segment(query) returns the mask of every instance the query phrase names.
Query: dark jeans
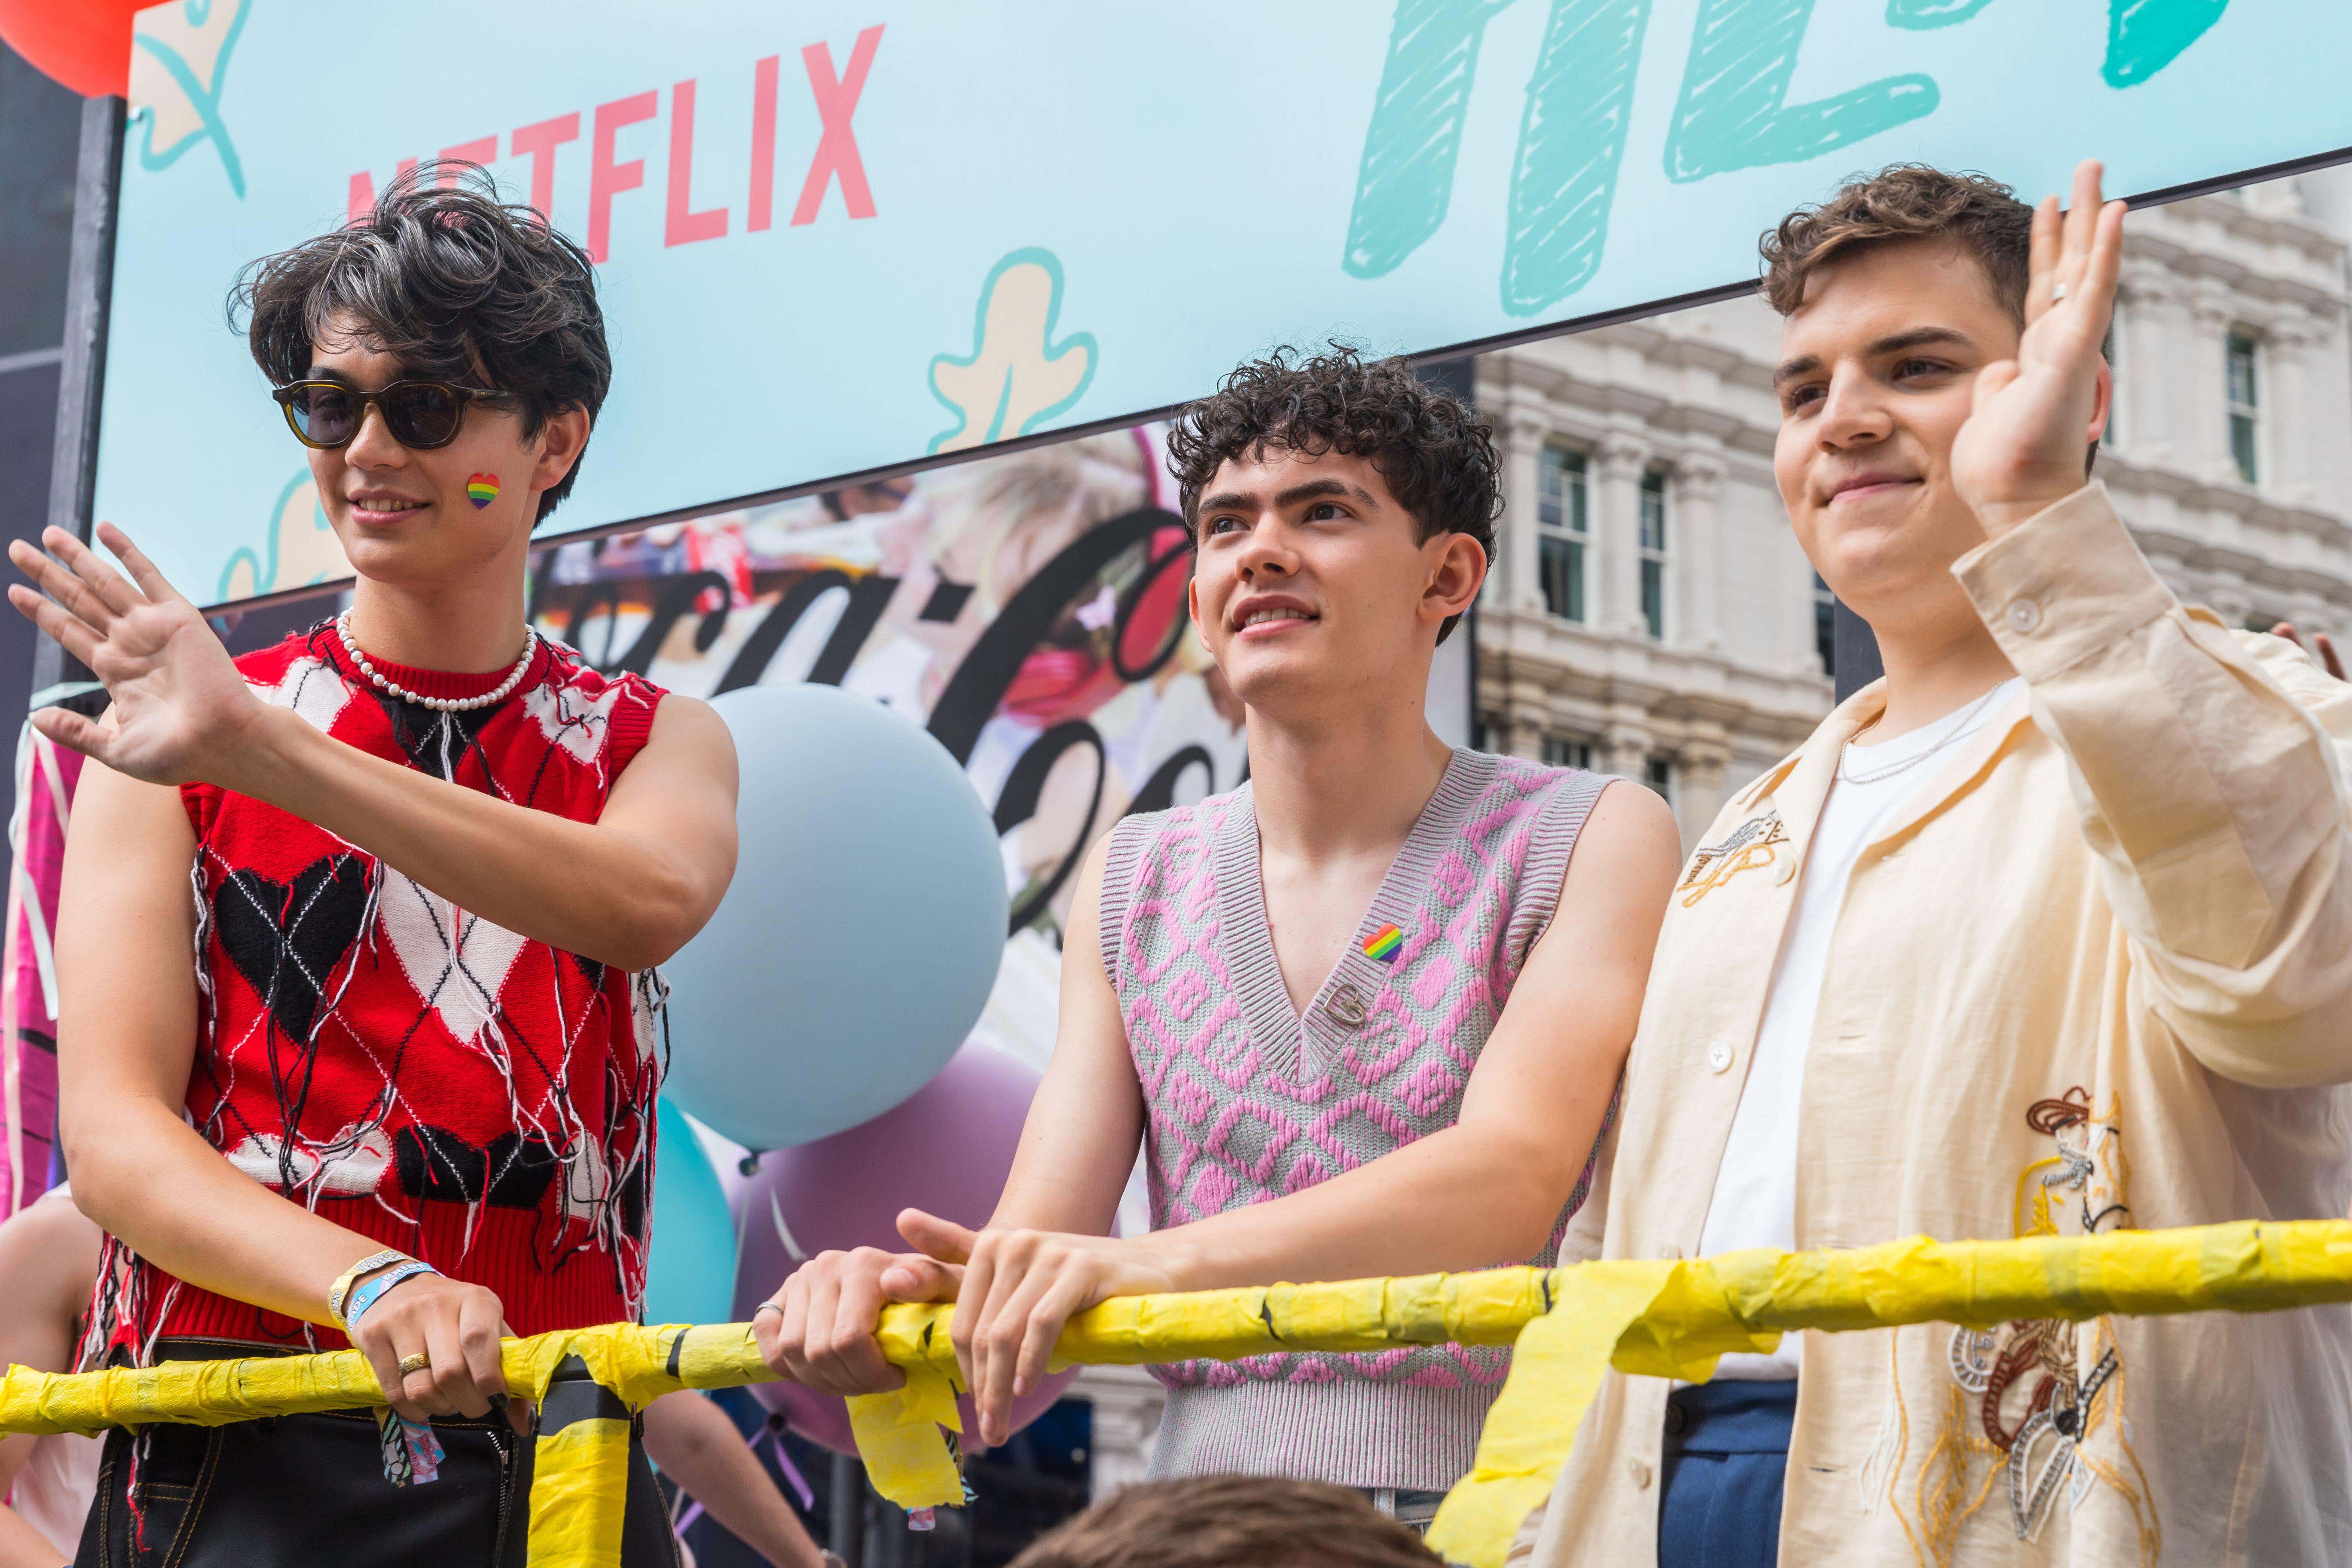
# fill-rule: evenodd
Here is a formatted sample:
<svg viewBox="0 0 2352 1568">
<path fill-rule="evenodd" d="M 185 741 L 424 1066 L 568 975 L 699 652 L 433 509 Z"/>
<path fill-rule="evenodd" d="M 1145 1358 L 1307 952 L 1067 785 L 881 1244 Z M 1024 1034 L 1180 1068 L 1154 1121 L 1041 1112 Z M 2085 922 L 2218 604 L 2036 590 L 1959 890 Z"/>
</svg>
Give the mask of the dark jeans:
<svg viewBox="0 0 2352 1568">
<path fill-rule="evenodd" d="M 361 1410 L 269 1418 L 214 1428 L 161 1423 L 147 1428 L 135 1499 L 130 1485 L 134 1435 L 120 1428 L 107 1434 L 96 1498 L 76 1559 L 77 1568 L 524 1568 L 533 1446 L 499 1417 L 436 1419 L 433 1426 L 446 1454 L 436 1481 L 398 1489 L 384 1480 L 375 1416 Z M 639 1445 L 632 1443 L 622 1558 L 625 1568 L 677 1568 L 680 1562 L 656 1484 Z M 248 1346 L 181 1340 L 158 1347 L 160 1359 L 216 1359 L 257 1353 Z"/>
<path fill-rule="evenodd" d="M 1661 1568 L 1776 1568 L 1786 1464 L 1798 1387 L 1796 1382 L 1725 1382 L 1678 1388 L 1669 1397 L 1662 1470 L 1658 1562 Z"/>
</svg>

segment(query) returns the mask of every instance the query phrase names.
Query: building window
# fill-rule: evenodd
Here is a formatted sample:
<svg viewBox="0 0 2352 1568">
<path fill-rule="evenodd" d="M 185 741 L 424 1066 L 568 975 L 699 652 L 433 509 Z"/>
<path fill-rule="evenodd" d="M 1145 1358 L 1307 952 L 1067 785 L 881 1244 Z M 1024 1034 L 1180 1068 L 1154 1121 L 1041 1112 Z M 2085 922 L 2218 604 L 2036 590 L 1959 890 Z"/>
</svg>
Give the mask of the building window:
<svg viewBox="0 0 2352 1568">
<path fill-rule="evenodd" d="M 1644 782 L 1672 805 L 1675 801 L 1675 769 L 1672 760 L 1667 756 L 1653 754 L 1645 760 Z"/>
<path fill-rule="evenodd" d="M 1548 734 L 1542 739 L 1542 761 L 1549 766 L 1574 768 L 1590 771 L 1593 768 L 1594 746 L 1590 740 Z"/>
<path fill-rule="evenodd" d="M 1587 563 L 1591 540 L 1587 460 L 1584 454 L 1547 446 L 1540 456 L 1537 510 L 1538 570 L 1546 608 L 1550 615 L 1580 623 L 1587 618 Z"/>
<path fill-rule="evenodd" d="M 1643 474 L 1639 491 L 1640 553 L 1640 588 L 1643 616 L 1649 638 L 1663 641 L 1665 624 L 1666 535 L 1665 476 L 1662 470 L 1653 469 Z"/>
<path fill-rule="evenodd" d="M 2259 417 L 2258 343 L 2252 337 L 2242 333 L 2231 333 L 2226 340 L 2227 392 L 2230 446 L 2239 477 L 2250 485 L 2258 482 L 2260 435 Z"/>
<path fill-rule="evenodd" d="M 1812 574 L 1814 633 L 1817 655 L 1824 674 L 1834 676 L 1835 618 L 1833 593 L 1821 575 L 1817 573 Z"/>
</svg>

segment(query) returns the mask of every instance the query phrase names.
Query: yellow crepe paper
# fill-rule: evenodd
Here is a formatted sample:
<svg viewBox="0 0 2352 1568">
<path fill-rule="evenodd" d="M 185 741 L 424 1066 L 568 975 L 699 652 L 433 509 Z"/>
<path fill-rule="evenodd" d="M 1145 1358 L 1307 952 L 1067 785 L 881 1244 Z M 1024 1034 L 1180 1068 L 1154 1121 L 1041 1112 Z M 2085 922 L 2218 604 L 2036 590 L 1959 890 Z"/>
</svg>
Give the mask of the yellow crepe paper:
<svg viewBox="0 0 2352 1568">
<path fill-rule="evenodd" d="M 628 1421 L 593 1418 L 575 1421 L 536 1440 L 530 1496 L 527 1568 L 585 1568 L 585 1564 L 619 1564 L 626 1497 L 626 1467 L 631 1440 Z"/>
<path fill-rule="evenodd" d="M 1921 1237 L 1850 1251 L 1746 1252 L 1678 1262 L 1612 1261 L 1549 1271 L 1528 1268 L 1112 1300 L 1070 1321 L 1055 1349 L 1057 1363 L 1129 1363 L 1297 1351 L 1370 1352 L 1410 1343 L 1517 1343 L 1512 1372 L 1484 1430 L 1473 1470 L 1446 1500 L 1431 1541 L 1457 1562 L 1496 1568 L 1528 1513 L 1547 1496 L 1607 1364 L 1629 1373 L 1705 1380 L 1723 1352 L 1771 1349 L 1783 1329 L 1844 1330 L 1935 1321 L 1984 1325 L 2011 1319 L 2269 1310 L 2352 1300 L 2352 1222 L 2307 1220 L 1994 1242 L 1936 1243 Z M 0 1432 L 85 1432 L 163 1419 L 212 1425 L 268 1415 L 380 1405 L 383 1395 L 363 1357 L 344 1352 L 65 1374 L 12 1366 L 0 1383 Z M 886 1359 L 909 1372 L 905 1390 L 852 1401 L 853 1426 L 878 1490 L 909 1509 L 960 1501 L 961 1485 L 940 1427 L 956 1428 L 950 1306 L 892 1306 L 878 1331 Z M 595 1379 L 634 1409 L 676 1388 L 732 1386 L 770 1379 L 744 1323 L 696 1328 L 614 1325 L 505 1342 L 509 1386 L 539 1400 L 565 1356 L 580 1355 Z M 614 1421 L 583 1421 L 543 1439 L 532 1500 L 533 1568 L 607 1568 L 616 1561 L 618 1509 L 625 1488 L 625 1428 Z"/>
</svg>

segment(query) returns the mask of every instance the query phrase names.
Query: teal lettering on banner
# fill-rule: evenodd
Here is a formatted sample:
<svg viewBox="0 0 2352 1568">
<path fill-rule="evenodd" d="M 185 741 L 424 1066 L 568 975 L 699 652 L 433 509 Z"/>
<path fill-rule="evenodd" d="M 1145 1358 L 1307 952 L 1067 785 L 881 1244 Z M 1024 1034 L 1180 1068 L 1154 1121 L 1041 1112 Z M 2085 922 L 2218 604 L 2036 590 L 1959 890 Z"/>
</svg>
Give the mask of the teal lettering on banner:
<svg viewBox="0 0 2352 1568">
<path fill-rule="evenodd" d="M 2146 81 L 2168 66 L 2216 23 L 2227 7 L 2230 0 L 2110 0 L 2108 47 L 2102 75 L 2108 86 L 2122 89 Z"/>
<path fill-rule="evenodd" d="M 1968 20 L 1991 0 L 1888 0 L 1886 20 L 1891 26 L 1916 30 L 1925 30 L 1949 26 Z"/>
<path fill-rule="evenodd" d="M 1400 0 L 1364 145 L 1343 265 L 1347 272 L 1360 279 L 1385 276 L 1437 231 L 1447 211 L 1479 50 L 1487 21 L 1513 0 Z"/>
<path fill-rule="evenodd" d="M 1809 160 L 1923 117 L 1937 109 L 1940 96 L 1932 78 L 1915 73 L 1888 77 L 1814 102 L 1790 106 L 1784 102 L 1813 7 L 1813 0 L 1702 0 L 1692 47 L 1665 146 L 1665 167 L 1669 179 L 1682 184 L 1738 169 Z"/>
<path fill-rule="evenodd" d="M 1601 264 L 1627 131 L 1650 0 L 1555 0 L 1532 81 L 1519 139 L 1507 224 L 1502 286 L 1503 308 L 1515 316 L 1535 315 L 1583 287 Z"/>
<path fill-rule="evenodd" d="M 1528 94 L 1514 168 L 1501 286 L 1503 308 L 1513 315 L 1535 314 L 1579 289 L 1599 267 L 1623 148 L 1649 0 L 1553 0 Z M 1512 0 L 1401 0 L 1365 143 L 1343 266 L 1354 277 L 1385 276 L 1437 231 L 1446 213 L 1486 24 Z"/>
</svg>

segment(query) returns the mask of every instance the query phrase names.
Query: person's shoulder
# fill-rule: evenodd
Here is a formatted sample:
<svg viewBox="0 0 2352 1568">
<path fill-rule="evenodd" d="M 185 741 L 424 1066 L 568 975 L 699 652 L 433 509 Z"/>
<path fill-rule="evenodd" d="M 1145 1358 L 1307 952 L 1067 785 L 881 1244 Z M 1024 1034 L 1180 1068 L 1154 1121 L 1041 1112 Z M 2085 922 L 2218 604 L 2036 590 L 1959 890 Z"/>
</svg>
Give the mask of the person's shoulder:
<svg viewBox="0 0 2352 1568">
<path fill-rule="evenodd" d="M 599 669 L 576 648 L 554 637 L 540 633 L 551 657 L 550 668 L 541 685 L 565 688 L 593 701 L 602 702 L 612 693 L 615 702 L 641 704 L 650 711 L 671 694 L 638 672 L 623 669 L 607 671 Z"/>
<path fill-rule="evenodd" d="M 1130 812 L 1114 826 L 1114 832 L 1122 833 L 1139 842 L 1148 843 L 1168 833 L 1211 829 L 1233 810 L 1247 806 L 1250 787 L 1245 781 L 1234 789 L 1186 804 L 1177 804 L 1150 811 Z"/>
</svg>

